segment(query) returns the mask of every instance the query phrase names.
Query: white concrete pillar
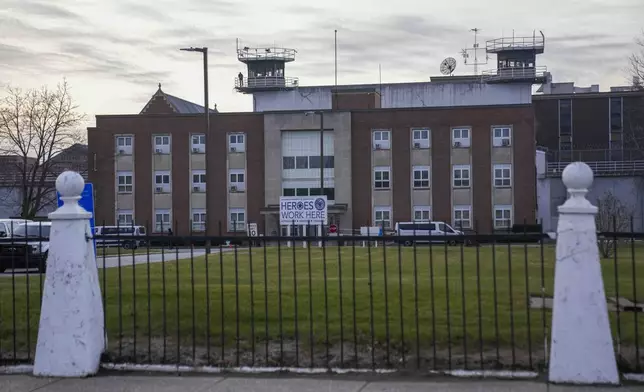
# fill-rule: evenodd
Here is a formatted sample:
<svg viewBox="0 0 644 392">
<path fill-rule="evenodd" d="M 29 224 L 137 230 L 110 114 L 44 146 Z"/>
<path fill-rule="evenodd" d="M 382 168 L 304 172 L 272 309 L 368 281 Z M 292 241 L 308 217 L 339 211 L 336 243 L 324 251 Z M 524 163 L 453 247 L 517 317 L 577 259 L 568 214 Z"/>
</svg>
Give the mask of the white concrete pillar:
<svg viewBox="0 0 644 392">
<path fill-rule="evenodd" d="M 290 241 L 291 233 L 291 225 L 287 225 L 287 237 L 290 239 L 287 242 L 287 247 L 291 248 L 291 239 Z"/>
<path fill-rule="evenodd" d="M 322 232 L 323 227 L 322 225 L 318 225 L 317 227 L 318 237 L 322 237 L 323 233 Z M 320 240 L 318 244 L 319 248 L 322 248 L 323 245 L 323 241 Z"/>
<path fill-rule="evenodd" d="M 100 358 L 104 348 L 104 328 L 103 309 L 95 256 L 89 223 L 91 214 L 77 204 L 84 187 L 84 180 L 77 172 L 65 171 L 56 179 L 56 186 L 64 205 L 48 215 L 52 222 L 46 271 L 34 368 L 34 376 L 68 377 L 81 377 L 94 374 L 98 371 Z"/>
<path fill-rule="evenodd" d="M 604 288 L 597 243 L 595 220 L 597 209 L 585 197 L 593 181 L 593 173 L 589 166 L 581 162 L 574 162 L 567 166 L 562 174 L 562 179 L 568 190 L 569 198 L 559 209 L 556 252 L 554 299 L 552 323 L 551 350 L 549 368 L 549 381 L 555 383 L 594 384 L 619 384 L 620 380 L 617 368 L 607 309 L 607 303 Z"/>
</svg>

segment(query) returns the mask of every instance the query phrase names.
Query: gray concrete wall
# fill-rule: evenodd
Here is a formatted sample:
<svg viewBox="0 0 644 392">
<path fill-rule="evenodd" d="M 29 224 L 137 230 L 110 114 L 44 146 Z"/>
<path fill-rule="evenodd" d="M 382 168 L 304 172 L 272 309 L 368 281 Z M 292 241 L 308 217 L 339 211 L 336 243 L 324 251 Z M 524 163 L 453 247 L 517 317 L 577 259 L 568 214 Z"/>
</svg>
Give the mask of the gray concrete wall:
<svg viewBox="0 0 644 392">
<path fill-rule="evenodd" d="M 367 85 L 341 86 L 345 89 L 374 88 L 382 94 L 382 108 L 462 106 L 519 104 L 531 104 L 531 86 L 527 84 L 494 84 L 472 83 L 442 83 L 420 82 L 418 83 L 408 83 L 377 85 Z M 281 91 L 259 92 L 254 93 L 255 111 L 259 112 L 270 111 L 331 109 L 332 103 L 332 86 L 323 86 L 319 87 L 302 87 L 288 91 Z"/>
<path fill-rule="evenodd" d="M 635 231 L 640 232 L 644 231 L 644 179 L 639 177 L 596 177 L 590 190 L 587 196 L 588 200 L 594 205 L 598 205 L 598 201 L 602 199 L 608 190 L 611 192 L 632 212 L 633 223 Z M 537 188 L 539 204 L 539 211 L 538 216 L 543 219 L 544 230 L 549 231 L 556 231 L 558 214 L 557 207 L 564 203 L 567 197 L 566 190 L 561 178 L 545 178 L 537 180 Z"/>
</svg>

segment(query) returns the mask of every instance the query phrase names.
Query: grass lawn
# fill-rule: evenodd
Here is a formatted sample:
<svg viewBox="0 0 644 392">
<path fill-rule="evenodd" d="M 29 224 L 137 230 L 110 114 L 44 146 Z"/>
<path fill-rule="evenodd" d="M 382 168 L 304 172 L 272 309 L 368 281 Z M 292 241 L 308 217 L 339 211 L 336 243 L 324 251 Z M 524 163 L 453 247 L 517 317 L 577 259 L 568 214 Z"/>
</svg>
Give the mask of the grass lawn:
<svg viewBox="0 0 644 392">
<path fill-rule="evenodd" d="M 110 360 L 119 361 L 190 363 L 309 366 L 312 357 L 316 366 L 325 366 L 327 359 L 333 366 L 386 367 L 506 367 L 537 368 L 545 362 L 545 343 L 549 343 L 550 311 L 528 308 L 529 295 L 552 295 L 554 278 L 554 247 L 533 245 L 458 247 L 379 248 L 339 247 L 302 249 L 301 244 L 296 248 L 240 248 L 236 251 L 169 262 L 98 270 L 104 295 Z M 13 358 L 14 341 L 19 358 L 25 359 L 35 346 L 41 293 L 39 274 L 26 277 L 0 278 L 0 355 L 6 359 Z M 620 247 L 617 260 L 602 260 L 607 296 L 619 296 L 635 300 L 633 292 L 636 283 L 640 300 L 644 289 L 644 248 L 635 247 L 635 274 L 630 244 Z M 635 345 L 644 345 L 644 314 L 611 313 L 613 335 L 618 339 L 624 367 L 636 368 Z M 644 364 L 644 346 L 638 354 Z"/>
</svg>

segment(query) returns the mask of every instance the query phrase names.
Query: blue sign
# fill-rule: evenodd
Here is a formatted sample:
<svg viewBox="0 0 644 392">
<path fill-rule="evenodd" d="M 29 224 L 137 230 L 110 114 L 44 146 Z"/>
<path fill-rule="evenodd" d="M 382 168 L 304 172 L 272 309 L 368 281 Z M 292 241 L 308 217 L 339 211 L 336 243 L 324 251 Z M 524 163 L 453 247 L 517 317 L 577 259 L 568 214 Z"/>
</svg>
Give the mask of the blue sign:
<svg viewBox="0 0 644 392">
<path fill-rule="evenodd" d="M 93 238 L 95 234 L 94 202 L 93 185 L 90 183 L 85 183 L 84 189 L 81 194 L 81 197 L 78 204 L 93 215 L 90 219 L 90 224 L 91 234 Z M 60 195 L 57 191 L 57 204 L 59 209 L 63 204 L 63 202 L 60 197 Z M 95 255 L 96 255 L 96 249 L 95 238 L 94 241 L 93 239 Z"/>
</svg>

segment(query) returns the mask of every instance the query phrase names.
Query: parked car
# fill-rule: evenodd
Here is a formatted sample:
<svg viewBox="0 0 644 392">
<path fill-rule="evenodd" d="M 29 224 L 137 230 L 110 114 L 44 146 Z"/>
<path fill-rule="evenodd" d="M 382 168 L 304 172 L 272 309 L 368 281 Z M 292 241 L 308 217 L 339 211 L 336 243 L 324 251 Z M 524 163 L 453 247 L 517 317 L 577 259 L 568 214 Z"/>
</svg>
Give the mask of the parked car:
<svg viewBox="0 0 644 392">
<path fill-rule="evenodd" d="M 0 272 L 4 272 L 7 269 L 23 269 L 36 268 L 42 272 L 46 272 L 46 260 L 48 255 L 49 245 L 49 239 L 51 227 L 51 222 L 30 222 L 21 224 L 14 228 L 10 242 L 5 239 L 0 244 Z"/>
<path fill-rule="evenodd" d="M 20 225 L 27 223 L 32 222 L 31 220 L 23 219 L 0 219 L 0 238 L 11 238 L 14 230 Z"/>
<path fill-rule="evenodd" d="M 116 246 L 120 246 L 126 249 L 135 249 L 140 246 L 145 246 L 145 242 L 142 237 L 146 236 L 146 231 L 144 226 L 138 226 L 135 225 L 131 226 L 95 226 L 94 235 L 99 237 L 96 241 L 96 245 L 105 247 Z"/>
</svg>

